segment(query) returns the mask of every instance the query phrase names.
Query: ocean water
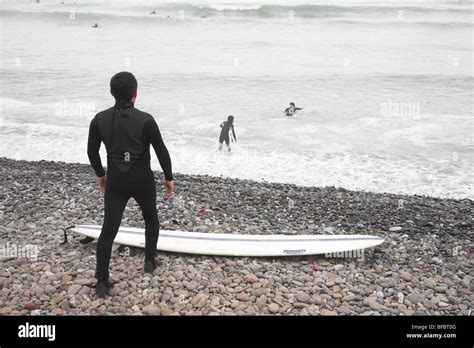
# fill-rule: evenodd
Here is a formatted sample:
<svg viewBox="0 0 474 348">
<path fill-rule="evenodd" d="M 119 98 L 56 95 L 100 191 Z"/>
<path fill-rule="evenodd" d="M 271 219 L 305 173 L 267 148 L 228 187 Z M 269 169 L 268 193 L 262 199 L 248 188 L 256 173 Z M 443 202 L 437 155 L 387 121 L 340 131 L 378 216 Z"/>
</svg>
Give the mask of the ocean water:
<svg viewBox="0 0 474 348">
<path fill-rule="evenodd" d="M 89 122 L 95 113 L 113 104 L 108 85 L 113 73 L 125 70 L 133 72 L 140 83 L 136 107 L 155 115 L 172 158 L 174 171 L 182 173 L 220 175 L 239 178 L 289 183 L 306 186 L 335 186 L 359 190 L 474 199 L 472 174 L 474 161 L 473 9 L 473 1 L 277 1 L 188 1 L 177 3 L 158 1 L 40 1 L 0 1 L 0 156 L 31 160 L 50 160 L 87 163 L 86 146 Z M 220 124 L 230 114 L 234 115 L 238 142 L 230 154 L 216 151 Z M 282 112 L 291 100 L 305 110 L 292 118 L 284 117 Z M 160 168 L 155 158 L 152 167 Z M 101 28 L 91 28 L 97 22 Z"/>
</svg>

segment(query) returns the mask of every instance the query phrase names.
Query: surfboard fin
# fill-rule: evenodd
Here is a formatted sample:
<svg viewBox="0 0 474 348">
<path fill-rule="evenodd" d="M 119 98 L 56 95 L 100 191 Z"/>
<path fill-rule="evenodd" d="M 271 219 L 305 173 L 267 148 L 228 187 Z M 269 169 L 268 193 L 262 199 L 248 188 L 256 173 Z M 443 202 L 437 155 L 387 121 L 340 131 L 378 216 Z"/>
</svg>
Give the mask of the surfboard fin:
<svg viewBox="0 0 474 348">
<path fill-rule="evenodd" d="M 80 240 L 81 245 L 82 244 L 87 244 L 95 240 L 93 239 L 95 238 L 90 237 L 86 237 Z"/>
</svg>

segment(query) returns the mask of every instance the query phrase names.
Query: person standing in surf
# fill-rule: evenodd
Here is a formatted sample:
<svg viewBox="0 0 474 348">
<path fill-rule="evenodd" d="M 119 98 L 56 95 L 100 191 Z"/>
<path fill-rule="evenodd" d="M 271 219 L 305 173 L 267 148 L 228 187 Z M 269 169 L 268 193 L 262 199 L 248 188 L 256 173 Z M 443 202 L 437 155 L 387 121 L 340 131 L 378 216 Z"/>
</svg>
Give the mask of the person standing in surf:
<svg viewBox="0 0 474 348">
<path fill-rule="evenodd" d="M 237 142 L 233 123 L 234 121 L 234 116 L 230 115 L 229 115 L 227 119 L 227 121 L 222 122 L 220 126 L 221 128 L 221 132 L 219 138 L 219 150 L 222 150 L 223 142 L 225 141 L 228 151 L 231 151 L 230 145 L 231 139 L 229 138 L 233 137 L 233 142 Z"/>
<path fill-rule="evenodd" d="M 284 110 L 285 115 L 288 116 L 293 116 L 296 112 L 298 110 L 302 110 L 302 108 L 299 108 L 294 105 L 296 104 L 292 102 L 288 105 L 290 106 Z"/>
<path fill-rule="evenodd" d="M 134 104 L 137 96 L 137 81 L 133 74 L 126 72 L 120 72 L 113 76 L 110 82 L 110 91 L 115 99 L 114 106 L 98 113 L 90 123 L 87 152 L 91 164 L 99 180 L 100 191 L 105 192 L 104 201 L 104 221 L 97 245 L 97 264 L 96 275 L 97 281 L 96 292 L 98 297 L 105 297 L 111 285 L 109 281 L 109 266 L 111 255 L 112 245 L 121 223 L 122 215 L 128 201 L 132 196 L 141 208 L 145 224 L 145 253 L 144 272 L 151 273 L 157 266 L 155 258 L 159 233 L 159 223 L 156 206 L 156 189 L 154 175 L 150 166 L 150 143 L 154 149 L 164 173 L 165 179 L 164 183 L 166 188 L 168 197 L 172 196 L 174 188 L 171 159 L 167 149 L 163 141 L 157 124 L 151 115 L 135 108 Z M 107 176 L 104 170 L 99 153 L 101 142 L 104 142 L 107 152 Z"/>
</svg>

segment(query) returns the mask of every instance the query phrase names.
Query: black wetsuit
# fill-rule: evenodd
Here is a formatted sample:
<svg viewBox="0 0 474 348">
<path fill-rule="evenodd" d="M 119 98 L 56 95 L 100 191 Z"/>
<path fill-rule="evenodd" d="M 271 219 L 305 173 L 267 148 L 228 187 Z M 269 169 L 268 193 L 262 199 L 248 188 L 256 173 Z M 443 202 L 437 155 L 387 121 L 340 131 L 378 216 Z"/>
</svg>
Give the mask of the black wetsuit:
<svg viewBox="0 0 474 348">
<path fill-rule="evenodd" d="M 104 222 L 97 246 L 97 266 L 96 277 L 100 280 L 108 279 L 109 275 L 108 271 L 111 254 L 112 244 L 120 226 L 123 212 L 130 197 L 134 198 L 141 208 L 145 222 L 145 258 L 154 260 L 159 232 L 159 224 L 156 206 L 156 190 L 154 176 L 150 166 L 150 144 L 153 146 L 167 180 L 173 180 L 171 161 L 168 151 L 163 141 L 157 124 L 152 116 L 135 108 L 131 102 L 116 102 L 115 106 L 98 113 L 91 122 L 89 131 L 88 146 L 88 154 L 90 162 L 98 177 L 105 175 L 99 154 L 100 143 L 104 142 L 107 152 L 107 180 L 104 200 L 105 210 Z"/>
<path fill-rule="evenodd" d="M 302 110 L 302 108 L 294 107 L 293 109 L 290 107 L 289 107 L 285 109 L 285 112 L 284 110 L 286 116 L 293 116 L 297 110 Z"/>
<path fill-rule="evenodd" d="M 219 139 L 219 143 L 222 144 L 225 140 L 226 145 L 229 145 L 229 131 L 232 130 L 233 136 L 235 141 L 237 140 L 236 137 L 234 128 L 233 124 L 228 121 L 225 121 L 221 123 L 220 127 L 222 128 Z"/>
</svg>

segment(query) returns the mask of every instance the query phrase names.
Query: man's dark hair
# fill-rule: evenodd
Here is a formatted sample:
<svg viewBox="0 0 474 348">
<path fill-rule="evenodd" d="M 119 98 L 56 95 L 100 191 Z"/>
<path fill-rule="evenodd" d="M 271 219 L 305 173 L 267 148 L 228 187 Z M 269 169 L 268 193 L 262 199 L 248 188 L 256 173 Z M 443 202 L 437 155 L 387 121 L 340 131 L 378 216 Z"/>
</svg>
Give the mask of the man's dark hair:
<svg viewBox="0 0 474 348">
<path fill-rule="evenodd" d="M 295 103 L 294 102 L 290 102 L 290 105 L 295 106 Z"/>
<path fill-rule="evenodd" d="M 130 101 L 132 97 L 135 93 L 137 89 L 137 81 L 135 77 L 132 73 L 128 72 L 119 72 L 112 77 L 110 83 L 110 91 L 116 100 Z"/>
</svg>

